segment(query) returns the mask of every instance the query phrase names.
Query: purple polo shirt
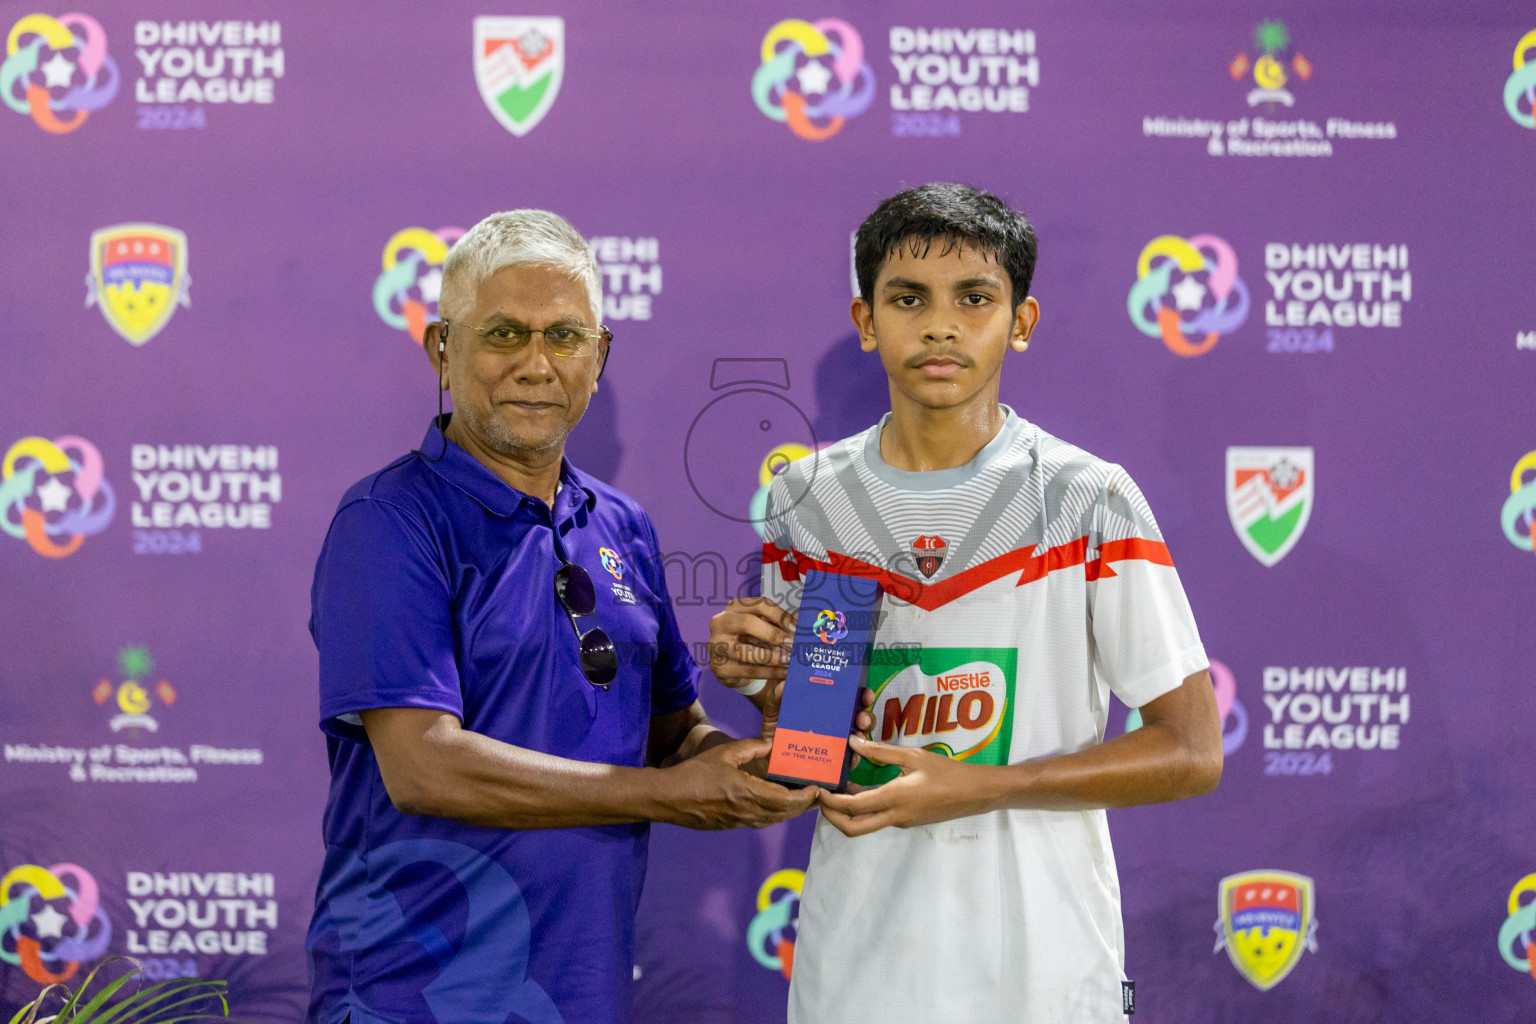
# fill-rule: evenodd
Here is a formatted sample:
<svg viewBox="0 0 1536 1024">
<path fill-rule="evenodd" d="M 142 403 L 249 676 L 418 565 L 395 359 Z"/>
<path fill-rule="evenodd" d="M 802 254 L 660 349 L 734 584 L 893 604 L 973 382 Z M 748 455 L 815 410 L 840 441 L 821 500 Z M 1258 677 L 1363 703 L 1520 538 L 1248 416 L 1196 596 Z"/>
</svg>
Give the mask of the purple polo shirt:
<svg viewBox="0 0 1536 1024">
<path fill-rule="evenodd" d="M 539 830 L 484 829 L 442 818 L 402 815 L 390 802 L 357 712 L 380 707 L 423 707 L 453 713 L 465 728 L 520 747 L 578 760 L 642 767 L 651 717 L 691 705 L 699 672 L 678 632 L 650 519 L 632 499 L 563 462 L 555 509 L 512 488 L 450 441 L 437 463 L 412 452 L 348 490 L 331 523 L 315 572 L 310 629 L 320 653 L 321 726 L 327 735 L 332 784 L 323 827 L 327 850 L 308 936 L 314 1024 L 338 1024 L 350 1013 L 353 1024 L 470 1024 L 623 1022 L 629 1019 L 634 920 L 646 864 L 647 824 Z M 607 693 L 594 689 L 580 673 L 576 637 L 553 591 L 555 530 L 567 557 L 589 571 L 599 595 L 595 618 L 578 619 L 584 630 L 600 623 L 619 650 L 619 671 Z M 435 455 L 445 442 L 434 424 L 420 450 Z"/>
</svg>

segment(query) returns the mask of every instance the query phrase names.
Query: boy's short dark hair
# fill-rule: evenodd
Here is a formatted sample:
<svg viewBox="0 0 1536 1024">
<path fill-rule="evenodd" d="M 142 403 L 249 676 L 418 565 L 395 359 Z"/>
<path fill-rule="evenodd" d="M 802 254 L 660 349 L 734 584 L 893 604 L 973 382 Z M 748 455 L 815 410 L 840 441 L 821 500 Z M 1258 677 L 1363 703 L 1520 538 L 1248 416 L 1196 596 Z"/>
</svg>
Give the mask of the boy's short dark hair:
<svg viewBox="0 0 1536 1024">
<path fill-rule="evenodd" d="M 878 271 L 884 260 L 903 247 L 917 258 L 925 257 L 934 241 L 942 243 L 941 256 L 960 246 L 971 246 L 1006 270 L 1011 280 L 1013 309 L 1027 298 L 1038 251 L 1036 235 L 1028 219 L 991 193 L 967 185 L 952 183 L 932 183 L 904 190 L 882 201 L 856 232 L 854 265 L 862 299 L 873 305 L 873 290 Z"/>
</svg>

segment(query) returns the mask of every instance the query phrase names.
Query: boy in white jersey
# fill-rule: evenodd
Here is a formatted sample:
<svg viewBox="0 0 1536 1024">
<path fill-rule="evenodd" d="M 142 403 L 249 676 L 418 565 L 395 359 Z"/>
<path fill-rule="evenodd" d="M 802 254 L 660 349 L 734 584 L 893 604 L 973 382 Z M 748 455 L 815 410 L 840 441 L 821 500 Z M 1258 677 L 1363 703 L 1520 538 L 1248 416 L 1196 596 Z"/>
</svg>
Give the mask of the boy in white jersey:
<svg viewBox="0 0 1536 1024">
<path fill-rule="evenodd" d="M 862 759 L 850 794 L 824 793 L 801 905 L 789 1008 L 790 1024 L 962 1021 L 972 1024 L 1102 1024 L 1123 1019 L 1124 954 L 1118 881 L 1103 809 L 1184 798 L 1213 790 L 1222 769 L 1220 726 L 1204 654 L 1186 598 L 1149 508 L 1125 470 L 1054 438 L 998 402 L 1004 354 L 1025 351 L 1040 314 L 1028 291 L 1037 250 L 1032 227 L 993 195 L 965 186 L 933 183 L 886 199 L 859 229 L 854 252 L 861 294 L 851 307 L 863 350 L 877 353 L 889 380 L 891 411 L 874 427 L 791 464 L 771 486 L 764 551 L 763 600 L 735 602 L 712 621 L 716 673 L 727 685 L 753 687 L 765 673 L 761 649 L 789 642 L 801 576 L 807 568 L 881 579 L 887 595 L 875 646 L 903 646 L 869 668 L 872 699 L 852 743 Z M 1142 712 L 1143 729 L 1104 742 L 1109 691 Z"/>
</svg>

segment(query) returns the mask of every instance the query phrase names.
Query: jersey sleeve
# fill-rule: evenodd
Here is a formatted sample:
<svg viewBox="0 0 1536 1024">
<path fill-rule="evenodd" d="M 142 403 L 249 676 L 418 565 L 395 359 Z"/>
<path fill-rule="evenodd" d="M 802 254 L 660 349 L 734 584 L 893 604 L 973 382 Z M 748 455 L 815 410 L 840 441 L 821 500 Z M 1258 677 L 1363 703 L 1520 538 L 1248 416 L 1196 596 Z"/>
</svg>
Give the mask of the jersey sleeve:
<svg viewBox="0 0 1536 1024">
<path fill-rule="evenodd" d="M 1186 677 L 1209 667 L 1191 609 L 1160 531 L 1139 488 L 1122 468 L 1115 465 L 1086 515 L 1088 597 L 1095 671 L 1130 708 L 1141 706 L 1178 687 Z"/>
<path fill-rule="evenodd" d="M 436 544 L 424 524 L 399 507 L 378 500 L 362 499 L 343 506 L 334 517 L 320 554 L 313 584 L 310 628 L 319 652 L 321 726 L 327 733 L 345 739 L 365 738 L 359 723 L 342 719 L 364 710 L 387 707 L 417 707 L 435 709 L 464 717 L 451 614 L 451 591 Z"/>
<path fill-rule="evenodd" d="M 763 521 L 763 548 L 760 593 L 788 611 L 794 612 L 799 605 L 803 582 L 797 566 L 791 528 L 791 514 L 785 500 L 785 478 L 781 476 L 774 481 L 770 488 Z"/>
<path fill-rule="evenodd" d="M 658 631 L 656 653 L 651 672 L 651 716 L 656 716 L 673 712 L 689 706 L 697 699 L 700 669 L 680 632 L 662 565 L 661 551 L 654 526 L 646 515 L 644 521 L 651 549 L 645 561 L 653 578 L 650 582 L 654 593 L 659 599 L 656 611 Z"/>
</svg>

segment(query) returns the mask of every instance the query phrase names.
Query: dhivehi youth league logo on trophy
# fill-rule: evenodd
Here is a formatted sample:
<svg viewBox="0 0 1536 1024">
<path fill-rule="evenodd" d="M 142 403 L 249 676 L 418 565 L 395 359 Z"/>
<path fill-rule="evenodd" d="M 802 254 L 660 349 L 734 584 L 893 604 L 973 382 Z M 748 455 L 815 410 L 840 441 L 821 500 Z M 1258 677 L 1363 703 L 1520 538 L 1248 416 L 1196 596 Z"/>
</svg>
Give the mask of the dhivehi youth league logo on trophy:
<svg viewBox="0 0 1536 1024">
<path fill-rule="evenodd" d="M 1226 501 L 1230 519 L 1240 541 L 1266 568 L 1273 566 L 1290 552 L 1305 530 L 1314 502 L 1314 455 L 1312 447 L 1228 447 L 1225 483 Z"/>
<path fill-rule="evenodd" d="M 480 93 L 492 115 L 514 135 L 522 137 L 539 123 L 554 103 L 562 80 L 565 54 L 564 23 L 560 17 L 477 17 L 474 21 L 474 70 Z"/>
<path fill-rule="evenodd" d="M 818 613 L 813 625 L 813 631 L 823 643 L 834 644 L 847 635 L 848 629 L 845 614 L 839 611 L 828 609 L 822 609 Z"/>
</svg>

